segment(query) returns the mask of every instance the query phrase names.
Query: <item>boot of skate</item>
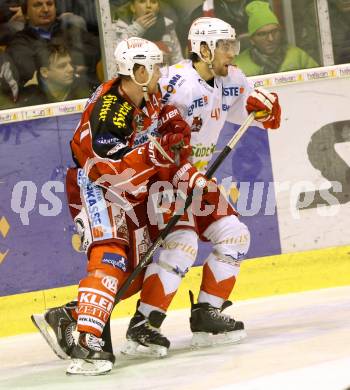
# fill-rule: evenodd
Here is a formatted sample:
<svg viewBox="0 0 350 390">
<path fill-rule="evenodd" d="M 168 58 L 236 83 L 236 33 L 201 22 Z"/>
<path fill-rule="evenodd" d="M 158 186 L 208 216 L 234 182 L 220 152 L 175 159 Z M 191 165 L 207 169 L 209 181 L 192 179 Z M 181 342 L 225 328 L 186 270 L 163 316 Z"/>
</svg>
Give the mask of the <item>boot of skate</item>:
<svg viewBox="0 0 350 390">
<path fill-rule="evenodd" d="M 33 314 L 31 317 L 33 323 L 38 329 L 50 347 L 59 358 L 63 359 L 69 359 L 75 344 L 73 333 L 76 328 L 76 321 L 72 315 L 77 306 L 77 301 L 73 301 L 63 306 L 48 309 L 44 314 Z"/>
<path fill-rule="evenodd" d="M 167 355 L 167 352 L 170 346 L 170 342 L 160 331 L 160 327 L 166 316 L 164 313 L 157 311 L 152 311 L 148 317 L 145 316 L 137 310 L 130 322 L 126 335 L 127 341 L 121 352 L 127 355 L 135 356 L 142 355 L 148 355 L 156 357 L 163 357 Z M 138 352 L 139 345 L 147 348 L 144 354 Z"/>
<path fill-rule="evenodd" d="M 191 310 L 190 325 L 191 330 L 193 333 L 192 346 L 198 347 L 216 344 L 232 343 L 237 342 L 246 337 L 246 333 L 244 329 L 244 323 L 241 321 L 236 321 L 234 318 L 222 313 L 223 310 L 232 305 L 232 302 L 228 301 L 224 302 L 221 308 L 217 308 L 208 303 L 194 303 L 193 293 L 190 291 Z M 222 337 L 211 338 L 210 335 L 218 335 Z"/>
<path fill-rule="evenodd" d="M 112 353 L 103 351 L 102 347 L 103 343 L 102 339 L 95 336 L 95 335 L 88 333 L 81 333 L 79 337 L 78 341 L 71 354 L 72 361 L 67 370 L 66 373 L 72 375 L 76 374 L 85 375 L 100 375 L 105 374 L 111 370 L 115 361 L 115 357 Z"/>
</svg>

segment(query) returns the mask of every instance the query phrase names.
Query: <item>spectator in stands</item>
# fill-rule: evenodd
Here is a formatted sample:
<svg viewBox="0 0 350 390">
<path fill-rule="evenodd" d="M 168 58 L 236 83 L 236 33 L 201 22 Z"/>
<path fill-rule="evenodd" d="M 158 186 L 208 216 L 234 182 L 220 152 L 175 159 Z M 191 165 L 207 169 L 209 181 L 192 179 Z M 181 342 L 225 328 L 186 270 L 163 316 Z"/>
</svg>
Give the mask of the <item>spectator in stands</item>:
<svg viewBox="0 0 350 390">
<path fill-rule="evenodd" d="M 25 23 L 25 19 L 23 14 L 20 0 L 0 0 L 0 46 L 7 45 L 14 34 L 18 31 L 23 30 Z M 92 31 L 98 35 L 96 12 L 93 4 L 94 15 L 96 26 L 88 23 L 85 18 L 85 14 L 90 16 L 92 12 L 90 3 L 94 3 L 94 0 L 84 0 L 84 4 L 87 3 L 83 10 L 81 1 L 75 0 L 73 4 L 70 0 L 67 5 L 67 0 L 60 0 L 57 5 L 58 5 L 57 13 L 58 19 L 62 21 L 63 25 L 70 25 L 74 24 L 79 27 L 87 31 Z M 88 20 L 91 24 L 90 18 Z M 78 15 L 84 15 L 83 17 Z"/>
<path fill-rule="evenodd" d="M 21 91 L 18 105 L 22 106 L 35 105 L 79 99 L 89 96 L 89 89 L 86 81 L 75 77 L 74 70 L 71 57 L 66 47 L 49 43 L 48 45 L 40 49 L 36 56 L 38 85 L 31 85 L 26 87 Z"/>
<path fill-rule="evenodd" d="M 247 76 L 273 73 L 315 67 L 319 66 L 316 61 L 300 48 L 287 44 L 284 40 L 283 33 L 279 22 L 276 16 L 270 8 L 268 3 L 261 1 L 253 1 L 246 6 L 246 10 L 248 17 L 248 30 L 250 37 L 251 47 L 245 50 L 235 58 L 234 62 Z"/>
<path fill-rule="evenodd" d="M 129 4 L 130 6 L 130 0 L 109 0 L 111 12 L 112 21 L 116 21 L 119 18 L 127 20 L 130 13 Z M 179 18 L 178 11 L 168 2 L 170 1 L 164 2 L 166 1 L 160 1 L 160 14 L 172 20 L 176 26 L 178 22 Z M 175 0 L 177 2 L 179 1 Z"/>
<path fill-rule="evenodd" d="M 160 5 L 159 0 L 130 0 L 129 13 L 125 19 L 119 18 L 116 23 L 116 32 L 117 36 L 116 45 L 123 39 L 126 39 L 133 36 L 137 36 L 152 41 L 158 45 L 165 55 L 166 60 L 171 64 L 177 63 L 183 59 L 181 48 L 175 29 L 173 21 L 160 13 Z"/>
<path fill-rule="evenodd" d="M 56 18 L 56 6 L 54 0 L 25 0 L 21 8 L 26 19 L 26 24 L 23 30 L 16 33 L 7 48 L 6 51 L 13 61 L 18 71 L 20 87 L 23 87 L 28 81 L 32 79 L 36 68 L 35 57 L 39 50 L 50 42 L 67 46 L 71 56 L 76 72 L 82 75 L 87 75 L 92 84 L 96 84 L 96 65 L 100 56 L 98 38 L 87 32 L 75 25 L 70 25 Z"/>
<path fill-rule="evenodd" d="M 245 12 L 245 7 L 250 0 L 204 0 L 202 4 L 193 10 L 188 20 L 186 20 L 184 28 L 180 28 L 182 32 L 181 37 L 181 42 L 183 45 L 187 45 L 187 32 L 193 21 L 199 17 L 205 16 L 216 17 L 223 20 L 228 23 L 233 27 L 234 27 L 237 35 L 241 41 L 241 47 L 247 47 L 247 30 L 247 16 Z"/>
<path fill-rule="evenodd" d="M 19 0 L 0 0 L 0 46 L 6 46 L 9 42 L 13 35 L 18 31 L 22 30 L 24 26 L 25 22 L 22 12 Z"/>
</svg>

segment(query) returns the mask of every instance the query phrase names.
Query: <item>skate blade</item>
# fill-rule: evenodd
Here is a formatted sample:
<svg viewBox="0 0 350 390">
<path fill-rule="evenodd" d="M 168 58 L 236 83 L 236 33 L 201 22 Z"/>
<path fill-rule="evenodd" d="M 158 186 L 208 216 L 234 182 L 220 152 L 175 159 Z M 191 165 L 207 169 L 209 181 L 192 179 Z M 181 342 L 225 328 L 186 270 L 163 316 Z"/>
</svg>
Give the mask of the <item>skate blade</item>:
<svg viewBox="0 0 350 390">
<path fill-rule="evenodd" d="M 61 348 L 57 342 L 56 336 L 54 332 L 50 326 L 45 319 L 44 315 L 42 314 L 34 314 L 30 317 L 33 323 L 37 328 L 44 338 L 45 340 L 56 355 L 61 359 L 65 360 L 70 358 Z"/>
<path fill-rule="evenodd" d="M 72 359 L 70 364 L 66 371 L 66 375 L 78 375 L 93 376 L 104 375 L 111 371 L 113 367 L 113 363 L 107 360 L 90 360 L 76 359 Z"/>
<path fill-rule="evenodd" d="M 155 345 L 151 345 L 147 347 L 143 346 L 135 341 L 128 340 L 120 350 L 121 354 L 129 357 L 138 358 L 161 358 L 166 357 L 168 353 L 168 349 L 166 347 Z"/>
<path fill-rule="evenodd" d="M 193 333 L 192 341 L 191 342 L 191 346 L 194 348 L 208 347 L 212 346 L 230 344 L 238 343 L 247 336 L 246 330 L 238 330 L 236 331 L 228 332 L 215 335 L 209 333 L 203 332 L 197 332 Z"/>
</svg>

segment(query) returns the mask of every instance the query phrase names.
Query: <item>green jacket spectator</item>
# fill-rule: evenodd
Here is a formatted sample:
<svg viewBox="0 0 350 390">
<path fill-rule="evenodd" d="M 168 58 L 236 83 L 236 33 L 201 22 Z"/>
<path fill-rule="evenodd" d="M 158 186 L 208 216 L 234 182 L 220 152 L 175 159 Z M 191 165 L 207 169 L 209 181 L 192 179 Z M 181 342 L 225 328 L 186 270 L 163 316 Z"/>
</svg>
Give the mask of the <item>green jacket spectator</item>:
<svg viewBox="0 0 350 390">
<path fill-rule="evenodd" d="M 247 49 L 235 58 L 235 64 L 248 76 L 272 73 L 275 73 L 289 71 L 297 69 L 303 69 L 315 67 L 319 66 L 317 62 L 304 51 L 298 47 L 287 45 L 284 53 L 284 57 L 282 63 L 277 67 L 273 68 L 273 64 L 271 67 L 266 67 L 263 63 L 259 64 L 253 61 L 251 54 L 251 49 Z"/>
<path fill-rule="evenodd" d="M 250 38 L 251 47 L 244 51 L 235 58 L 234 62 L 247 76 L 274 73 L 299 69 L 318 67 L 318 63 L 310 56 L 300 48 L 288 44 L 283 41 L 283 36 L 281 27 L 276 15 L 271 10 L 268 3 L 261 1 L 253 1 L 246 6 L 246 12 L 248 16 L 248 30 Z"/>
</svg>

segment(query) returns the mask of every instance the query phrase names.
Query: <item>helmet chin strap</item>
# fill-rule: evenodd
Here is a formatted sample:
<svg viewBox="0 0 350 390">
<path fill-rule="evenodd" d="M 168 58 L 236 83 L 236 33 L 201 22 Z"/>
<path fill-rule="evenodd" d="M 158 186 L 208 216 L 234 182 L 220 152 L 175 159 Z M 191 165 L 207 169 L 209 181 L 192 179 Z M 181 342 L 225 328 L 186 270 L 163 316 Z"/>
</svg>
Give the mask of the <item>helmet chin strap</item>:
<svg viewBox="0 0 350 390">
<path fill-rule="evenodd" d="M 213 77 L 217 76 L 215 72 L 211 61 L 210 63 L 208 63 L 209 70 L 213 76 Z"/>
<path fill-rule="evenodd" d="M 149 97 L 148 89 L 148 85 L 142 85 L 142 87 L 144 98 L 146 102 L 150 100 Z"/>
<path fill-rule="evenodd" d="M 148 90 L 148 84 L 150 83 L 153 73 L 149 74 L 147 81 L 143 83 L 138 82 L 135 77 L 134 73 L 132 71 L 131 77 L 134 82 L 138 85 L 142 87 L 143 95 L 146 102 L 150 100 Z"/>
</svg>

